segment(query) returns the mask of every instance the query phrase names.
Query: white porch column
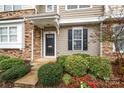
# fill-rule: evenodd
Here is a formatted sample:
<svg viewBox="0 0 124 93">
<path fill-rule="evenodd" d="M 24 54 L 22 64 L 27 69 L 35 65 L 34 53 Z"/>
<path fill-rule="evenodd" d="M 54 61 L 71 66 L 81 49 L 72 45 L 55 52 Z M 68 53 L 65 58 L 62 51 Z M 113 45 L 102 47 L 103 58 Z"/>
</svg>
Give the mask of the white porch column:
<svg viewBox="0 0 124 93">
<path fill-rule="evenodd" d="M 34 59 L 34 30 L 32 30 L 32 40 L 31 53 L 31 61 L 35 60 Z"/>
</svg>

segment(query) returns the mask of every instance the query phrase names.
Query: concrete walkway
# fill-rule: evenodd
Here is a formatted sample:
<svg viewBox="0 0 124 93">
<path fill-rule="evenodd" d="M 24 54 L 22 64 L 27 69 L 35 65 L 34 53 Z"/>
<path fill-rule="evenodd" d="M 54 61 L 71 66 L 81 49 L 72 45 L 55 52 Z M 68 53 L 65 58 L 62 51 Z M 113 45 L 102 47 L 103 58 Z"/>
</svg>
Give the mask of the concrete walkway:
<svg viewBox="0 0 124 93">
<path fill-rule="evenodd" d="M 31 72 L 28 73 L 28 74 L 21 78 L 16 81 L 15 80 L 14 86 L 17 87 L 23 87 L 21 88 L 28 87 L 35 87 L 35 85 L 36 85 L 38 81 L 38 77 L 37 76 L 38 70 L 41 66 L 50 62 L 54 62 L 57 60 L 55 59 L 40 59 L 42 60 L 39 59 L 34 62 L 30 64 L 32 65 Z"/>
</svg>

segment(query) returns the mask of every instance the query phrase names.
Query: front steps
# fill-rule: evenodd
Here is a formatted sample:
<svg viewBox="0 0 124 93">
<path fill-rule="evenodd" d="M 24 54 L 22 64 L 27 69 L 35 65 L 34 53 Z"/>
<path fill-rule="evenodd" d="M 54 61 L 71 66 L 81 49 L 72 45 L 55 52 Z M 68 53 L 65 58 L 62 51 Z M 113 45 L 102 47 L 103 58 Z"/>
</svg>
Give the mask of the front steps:
<svg viewBox="0 0 124 93">
<path fill-rule="evenodd" d="M 41 66 L 50 62 L 56 62 L 56 59 L 37 59 L 39 60 L 35 60 L 35 62 L 32 62 L 31 65 L 32 65 L 31 72 L 28 73 L 28 74 L 21 78 L 16 81 L 15 80 L 14 87 L 27 88 L 34 88 L 38 81 L 38 77 L 37 76 L 38 70 Z"/>
<path fill-rule="evenodd" d="M 18 80 L 14 83 L 14 87 L 23 87 L 21 88 L 26 87 L 35 87 L 35 85 L 36 85 L 38 80 L 37 76 L 37 72 L 36 71 L 32 71 L 30 72 L 26 75 L 20 79 Z"/>
</svg>

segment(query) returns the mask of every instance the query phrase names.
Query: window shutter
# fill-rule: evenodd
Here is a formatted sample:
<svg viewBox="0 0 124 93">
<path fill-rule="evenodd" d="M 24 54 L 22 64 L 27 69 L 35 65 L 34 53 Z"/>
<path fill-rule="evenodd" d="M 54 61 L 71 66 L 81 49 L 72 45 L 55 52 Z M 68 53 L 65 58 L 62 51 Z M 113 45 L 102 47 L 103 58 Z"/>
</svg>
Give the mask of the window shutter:
<svg viewBox="0 0 124 93">
<path fill-rule="evenodd" d="M 88 50 L 88 29 L 83 29 L 83 50 Z"/>
<path fill-rule="evenodd" d="M 72 50 L 72 29 L 69 29 L 68 32 L 68 50 Z"/>
</svg>

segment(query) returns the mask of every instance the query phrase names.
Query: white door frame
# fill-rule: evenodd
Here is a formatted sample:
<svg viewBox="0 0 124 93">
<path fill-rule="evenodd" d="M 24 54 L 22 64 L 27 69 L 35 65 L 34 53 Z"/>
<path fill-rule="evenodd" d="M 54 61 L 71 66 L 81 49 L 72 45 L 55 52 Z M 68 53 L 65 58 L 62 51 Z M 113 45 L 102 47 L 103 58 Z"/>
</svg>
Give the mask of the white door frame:
<svg viewBox="0 0 124 93">
<path fill-rule="evenodd" d="M 43 32 L 44 36 L 43 34 L 44 41 L 43 39 L 44 44 L 43 48 L 44 47 L 44 58 L 56 58 L 56 31 L 45 31 Z M 45 55 L 46 53 L 46 37 L 45 39 L 46 34 L 54 34 L 55 38 L 54 36 L 54 56 L 47 56 Z"/>
</svg>

